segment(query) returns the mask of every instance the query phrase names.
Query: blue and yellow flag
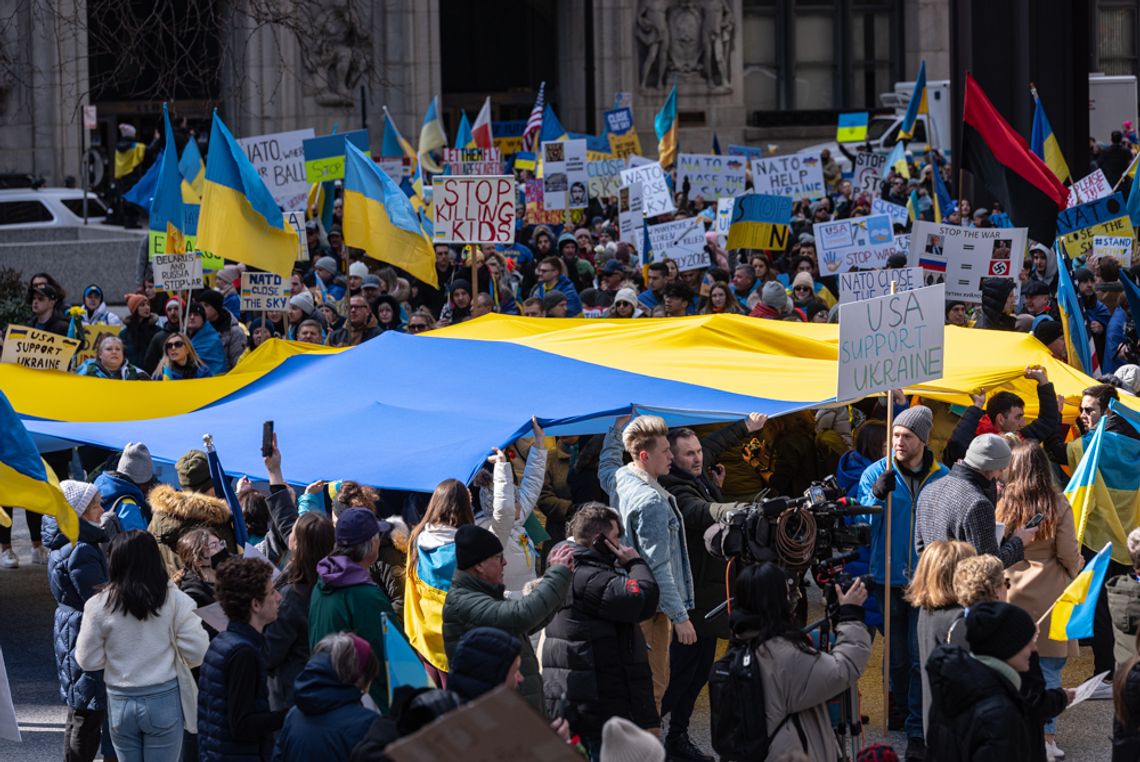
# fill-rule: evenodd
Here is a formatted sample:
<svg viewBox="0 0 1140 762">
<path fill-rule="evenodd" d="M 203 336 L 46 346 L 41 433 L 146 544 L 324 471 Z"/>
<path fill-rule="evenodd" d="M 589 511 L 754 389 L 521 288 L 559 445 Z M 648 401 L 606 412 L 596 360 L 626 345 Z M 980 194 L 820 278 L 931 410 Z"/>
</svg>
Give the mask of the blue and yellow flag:
<svg viewBox="0 0 1140 762">
<path fill-rule="evenodd" d="M 1035 108 L 1031 132 L 1030 147 L 1031 151 L 1043 160 L 1059 181 L 1064 182 L 1070 179 L 1071 174 L 1054 132 L 1048 119 L 1043 105 L 1034 88 L 1033 93 Z"/>
<path fill-rule="evenodd" d="M 116 149 L 114 157 L 114 179 L 119 179 L 130 174 L 145 159 L 146 153 L 146 146 L 139 142 L 134 142 L 129 148 L 122 150 Z"/>
<path fill-rule="evenodd" d="M 743 249 L 753 249 L 782 251 L 786 249 L 790 234 L 790 225 L 793 203 L 791 197 L 756 194 L 747 194 L 735 197 L 726 245 L 726 250 Z"/>
<path fill-rule="evenodd" d="M 212 122 L 202 205 L 200 214 L 197 246 L 224 258 L 245 263 L 288 278 L 298 251 L 297 235 L 291 230 L 285 230 L 283 214 L 251 163 L 216 112 Z"/>
<path fill-rule="evenodd" d="M 839 114 L 836 140 L 840 142 L 854 142 L 865 141 L 867 137 L 869 121 L 869 112 L 860 112 L 858 113 L 847 113 Z"/>
<path fill-rule="evenodd" d="M 180 172 L 185 182 L 183 189 L 184 200 L 188 203 L 200 203 L 205 181 L 205 166 L 195 137 L 191 136 L 183 150 L 179 165 Z M 193 195 L 188 198 L 187 187 Z"/>
<path fill-rule="evenodd" d="M 392 158 L 402 156 L 406 156 L 411 159 L 413 168 L 418 165 L 417 155 L 411 145 L 400 133 L 386 107 L 384 107 L 384 131 L 382 141 L 381 156 Z"/>
<path fill-rule="evenodd" d="M 953 212 L 957 207 L 942 178 L 939 165 L 936 161 L 932 168 L 933 186 L 934 192 L 932 196 L 935 223 L 942 223 L 944 216 Z"/>
<path fill-rule="evenodd" d="M 915 83 L 915 87 L 910 99 L 907 110 L 897 137 L 897 141 L 909 140 L 914 137 L 916 123 L 918 115 L 929 113 L 926 80 L 925 61 L 923 60 L 920 65 L 919 73 Z"/>
<path fill-rule="evenodd" d="M 146 173 L 123 195 L 123 199 L 144 209 L 149 210 L 152 204 L 161 168 L 161 161 L 155 161 L 148 169 Z"/>
<path fill-rule="evenodd" d="M 1058 252 L 1058 266 L 1057 303 L 1064 335 L 1069 364 L 1086 374 L 1095 378 L 1099 373 L 1099 364 L 1094 345 L 1089 334 L 1076 290 L 1067 267 L 1067 259 Z"/>
<path fill-rule="evenodd" d="M 712 155 L 722 155 L 722 151 L 717 133 L 714 130 L 712 138 Z"/>
<path fill-rule="evenodd" d="M 396 688 L 403 686 L 415 688 L 429 688 L 434 687 L 427 675 L 426 671 L 415 651 L 404 637 L 398 623 L 393 622 L 387 614 L 381 614 L 384 652 L 382 661 L 386 671 L 389 705 L 393 705 L 393 694 Z"/>
<path fill-rule="evenodd" d="M 457 148 L 475 148 L 476 146 L 472 132 L 470 123 L 465 111 L 461 111 L 461 115 L 458 126 L 454 146 Z"/>
<path fill-rule="evenodd" d="M 442 168 L 432 155 L 432 151 L 438 151 L 447 145 L 447 140 L 442 121 L 439 116 L 438 101 L 438 96 L 434 96 L 431 101 L 424 117 L 420 132 L 418 149 L 419 163 L 425 166 L 427 171 L 438 174 L 442 172 Z"/>
<path fill-rule="evenodd" d="M 674 163 L 677 150 L 677 88 L 675 83 L 662 108 L 655 117 L 655 131 L 659 141 L 659 161 L 663 170 L 671 167 Z"/>
<path fill-rule="evenodd" d="M 372 161 L 353 145 L 347 143 L 344 190 L 344 237 L 347 245 L 365 250 L 368 256 L 402 268 L 423 282 L 439 287 L 432 244 L 424 232 L 411 202 L 401 189 Z"/>
<path fill-rule="evenodd" d="M 448 665 L 442 634 L 442 609 L 456 568 L 456 550 L 454 542 L 431 543 L 434 538 L 425 537 L 425 533 L 420 535 L 421 541 L 416 553 L 416 564 L 409 563 L 405 580 L 404 619 L 404 632 L 411 646 L 426 660 L 443 671 L 447 671 Z"/>
<path fill-rule="evenodd" d="M 919 219 L 920 211 L 919 213 L 920 202 L 917 193 L 917 189 L 910 191 L 906 206 L 909 218 L 912 223 Z"/>
<path fill-rule="evenodd" d="M 1069 584 L 1053 606 L 1048 633 L 1049 639 L 1057 641 L 1075 640 L 1092 637 L 1096 606 L 1109 566 L 1112 544 L 1108 542 Z"/>
<path fill-rule="evenodd" d="M 165 234 L 166 238 L 161 250 L 165 253 L 184 253 L 186 249 L 186 236 L 191 234 L 186 230 L 186 213 L 182 188 L 183 178 L 179 168 L 179 162 L 167 106 L 164 102 L 163 107 L 164 133 L 164 148 L 158 160 L 160 168 L 149 217 L 149 227 L 152 234 Z M 156 245 L 152 245 L 151 250 L 157 251 Z"/>
<path fill-rule="evenodd" d="M 910 179 L 910 174 L 908 161 L 905 144 L 901 141 L 896 143 L 888 155 L 886 162 L 887 167 L 893 169 L 899 174 L 905 178 Z"/>
<path fill-rule="evenodd" d="M 564 128 L 549 101 L 545 106 L 542 121 L 542 125 L 540 135 L 540 142 L 552 142 L 566 140 L 569 138 L 568 132 Z"/>
<path fill-rule="evenodd" d="M 17 507 L 54 517 L 63 533 L 73 542 L 78 538 L 79 527 L 77 514 L 66 501 L 54 471 L 43 461 L 31 437 L 4 394 L 0 390 L 0 431 L 4 432 L 0 439 L 0 505 Z"/>
</svg>

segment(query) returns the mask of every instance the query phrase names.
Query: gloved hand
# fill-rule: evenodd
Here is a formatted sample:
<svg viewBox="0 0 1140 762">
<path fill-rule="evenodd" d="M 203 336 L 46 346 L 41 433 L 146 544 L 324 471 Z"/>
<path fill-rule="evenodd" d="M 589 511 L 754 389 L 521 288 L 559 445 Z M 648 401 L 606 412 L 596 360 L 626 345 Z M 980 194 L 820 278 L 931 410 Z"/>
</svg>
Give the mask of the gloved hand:
<svg viewBox="0 0 1140 762">
<path fill-rule="evenodd" d="M 878 500 L 885 500 L 887 496 L 895 490 L 897 475 L 894 469 L 890 469 L 884 471 L 876 480 L 872 487 L 872 493 Z"/>
</svg>

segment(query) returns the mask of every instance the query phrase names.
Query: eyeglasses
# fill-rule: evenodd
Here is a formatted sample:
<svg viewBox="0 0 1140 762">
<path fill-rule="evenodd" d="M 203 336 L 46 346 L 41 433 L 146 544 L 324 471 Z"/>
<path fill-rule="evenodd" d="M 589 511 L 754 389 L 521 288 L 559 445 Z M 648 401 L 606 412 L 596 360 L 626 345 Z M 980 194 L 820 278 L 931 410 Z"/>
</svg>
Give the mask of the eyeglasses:
<svg viewBox="0 0 1140 762">
<path fill-rule="evenodd" d="M 177 341 L 172 341 L 165 344 L 165 349 L 167 350 L 181 348 L 185 346 L 185 342 L 179 340 L 175 340 Z"/>
<path fill-rule="evenodd" d="M 367 310 L 369 306 L 365 305 L 350 305 L 350 310 Z"/>
</svg>

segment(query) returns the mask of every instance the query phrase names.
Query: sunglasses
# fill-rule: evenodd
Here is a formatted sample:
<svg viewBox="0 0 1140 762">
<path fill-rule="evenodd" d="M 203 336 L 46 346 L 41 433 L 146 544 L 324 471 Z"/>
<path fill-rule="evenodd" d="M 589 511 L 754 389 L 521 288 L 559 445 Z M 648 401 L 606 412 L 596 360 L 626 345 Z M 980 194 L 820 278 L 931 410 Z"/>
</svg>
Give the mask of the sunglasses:
<svg viewBox="0 0 1140 762">
<path fill-rule="evenodd" d="M 810 287 L 802 286 L 795 286 L 792 291 L 802 291 L 809 292 L 812 290 Z"/>
<path fill-rule="evenodd" d="M 406 329 L 410 332 L 419 332 L 427 329 L 427 325 L 423 324 L 409 324 Z"/>
<path fill-rule="evenodd" d="M 181 348 L 185 346 L 185 342 L 180 340 L 176 340 L 165 344 L 165 349 L 168 350 L 172 349 Z"/>
</svg>

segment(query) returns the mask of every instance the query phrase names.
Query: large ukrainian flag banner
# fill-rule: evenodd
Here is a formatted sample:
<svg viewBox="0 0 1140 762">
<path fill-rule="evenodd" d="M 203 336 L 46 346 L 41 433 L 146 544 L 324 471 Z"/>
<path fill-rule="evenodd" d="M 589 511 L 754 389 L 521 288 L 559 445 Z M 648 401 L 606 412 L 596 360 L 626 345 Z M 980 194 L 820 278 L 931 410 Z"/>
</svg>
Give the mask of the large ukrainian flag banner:
<svg viewBox="0 0 1140 762">
<path fill-rule="evenodd" d="M 344 234 L 346 243 L 350 246 L 364 249 L 368 256 L 400 267 L 425 283 L 438 287 L 433 248 L 408 197 L 382 170 L 355 146 L 347 142 L 344 190 Z"/>
<path fill-rule="evenodd" d="M 782 250 L 786 249 L 790 232 L 790 225 L 792 210 L 792 199 L 787 197 L 758 194 L 747 194 L 735 197 L 726 244 L 727 250 L 742 249 Z"/>
<path fill-rule="evenodd" d="M 456 567 L 456 549 L 453 541 L 444 541 L 438 536 L 424 534 L 417 540 L 416 563 L 408 565 L 405 583 L 404 616 L 404 632 L 410 644 L 429 662 L 442 671 L 448 671 L 448 664 L 442 636 L 442 609 Z"/>
<path fill-rule="evenodd" d="M 1071 582 L 1054 605 L 1049 630 L 1049 639 L 1057 641 L 1064 641 L 1092 637 L 1096 604 L 1106 576 L 1111 556 L 1112 546 L 1110 542 L 1104 546 L 1093 559 Z"/>
<path fill-rule="evenodd" d="M 78 516 L 65 499 L 54 471 L 43 461 L 31 437 L 4 394 L 0 390 L 0 431 L 5 432 L 0 438 L 0 504 L 17 507 L 54 517 L 63 533 L 73 542 L 78 538 Z"/>
<path fill-rule="evenodd" d="M 1065 492 L 1073 508 L 1078 538 L 1086 548 L 1099 548 L 1111 542 L 1113 560 L 1126 565 L 1132 565 L 1127 550 L 1127 536 L 1130 530 L 1140 525 L 1140 471 L 1136 466 L 1140 459 L 1140 441 L 1123 434 L 1103 430 L 1104 417 L 1093 433 L 1069 443 L 1068 456 L 1073 475 Z M 1140 414 L 1114 400 L 1109 409 L 1140 431 Z"/>
<path fill-rule="evenodd" d="M 249 160 L 216 112 L 212 123 L 203 197 L 198 228 L 197 246 L 218 256 L 245 263 L 287 278 L 297 255 L 297 238 L 292 230 L 285 231 L 283 214 Z"/>
</svg>

